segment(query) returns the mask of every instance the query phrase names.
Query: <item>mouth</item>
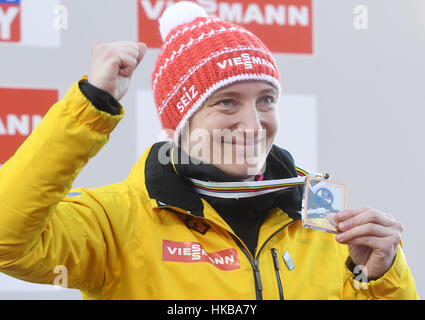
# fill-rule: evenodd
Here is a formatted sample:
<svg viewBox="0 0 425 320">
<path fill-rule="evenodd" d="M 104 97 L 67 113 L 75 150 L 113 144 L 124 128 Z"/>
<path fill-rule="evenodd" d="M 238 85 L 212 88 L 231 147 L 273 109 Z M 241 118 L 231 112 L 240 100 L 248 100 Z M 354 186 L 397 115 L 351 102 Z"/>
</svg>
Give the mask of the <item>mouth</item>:
<svg viewBox="0 0 425 320">
<path fill-rule="evenodd" d="M 248 147 L 255 147 L 263 143 L 265 143 L 265 139 L 259 139 L 261 140 L 256 139 L 256 138 L 252 140 L 252 139 L 247 140 L 243 138 L 232 138 L 232 140 L 230 142 L 229 140 L 222 137 L 220 142 L 223 144 L 230 145 Z"/>
</svg>

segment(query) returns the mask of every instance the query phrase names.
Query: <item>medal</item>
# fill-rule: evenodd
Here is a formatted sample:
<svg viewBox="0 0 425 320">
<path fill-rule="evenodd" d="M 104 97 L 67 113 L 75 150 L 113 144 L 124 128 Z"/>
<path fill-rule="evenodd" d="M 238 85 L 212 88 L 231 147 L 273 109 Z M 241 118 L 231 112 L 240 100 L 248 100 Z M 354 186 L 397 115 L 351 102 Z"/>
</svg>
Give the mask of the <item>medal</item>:
<svg viewBox="0 0 425 320">
<path fill-rule="evenodd" d="M 347 196 L 346 185 L 316 177 L 309 176 L 306 178 L 301 210 L 303 226 L 309 228 L 337 234 L 335 215 L 339 212 L 347 208 Z"/>
</svg>

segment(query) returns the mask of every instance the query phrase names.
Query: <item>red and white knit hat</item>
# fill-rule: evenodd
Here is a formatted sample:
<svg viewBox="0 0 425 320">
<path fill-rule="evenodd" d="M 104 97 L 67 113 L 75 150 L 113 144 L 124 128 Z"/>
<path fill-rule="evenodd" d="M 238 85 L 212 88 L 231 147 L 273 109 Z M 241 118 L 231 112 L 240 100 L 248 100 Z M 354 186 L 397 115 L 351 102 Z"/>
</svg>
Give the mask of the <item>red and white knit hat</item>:
<svg viewBox="0 0 425 320">
<path fill-rule="evenodd" d="M 203 8 L 191 2 L 184 1 L 175 4 L 167 8 L 159 20 L 161 36 L 164 41 L 152 75 L 152 86 L 157 109 L 163 128 L 175 130 L 173 139 L 177 142 L 181 131 L 188 120 L 203 104 L 211 94 L 221 88 L 236 82 L 246 80 L 263 80 L 274 86 L 280 94 L 281 87 L 279 74 L 276 63 L 271 53 L 261 40 L 253 34 L 240 26 L 226 22 L 217 18 L 208 17 Z"/>
</svg>

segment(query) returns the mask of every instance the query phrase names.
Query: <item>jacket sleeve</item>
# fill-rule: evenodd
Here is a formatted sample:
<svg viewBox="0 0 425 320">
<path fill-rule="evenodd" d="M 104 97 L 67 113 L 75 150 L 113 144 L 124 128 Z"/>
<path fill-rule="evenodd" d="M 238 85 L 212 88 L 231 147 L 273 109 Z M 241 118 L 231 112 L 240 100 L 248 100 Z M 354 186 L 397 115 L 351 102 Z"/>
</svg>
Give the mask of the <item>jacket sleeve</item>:
<svg viewBox="0 0 425 320">
<path fill-rule="evenodd" d="M 52 284 L 58 275 L 56 267 L 61 264 L 67 268 L 68 276 L 68 287 L 88 290 L 100 287 L 104 281 L 106 245 L 104 238 L 104 229 L 108 227 L 108 220 L 105 214 L 105 208 L 92 197 L 86 195 L 84 200 L 74 201 L 70 198 L 66 198 L 75 178 L 91 157 L 95 156 L 108 140 L 110 133 L 122 118 L 124 113 L 121 106 L 119 115 L 112 115 L 96 109 L 80 90 L 77 82 L 68 91 L 63 99 L 52 106 L 42 121 L 9 161 L 0 169 L 0 271 L 17 278 L 31 282 Z"/>
<path fill-rule="evenodd" d="M 344 279 L 344 286 L 343 291 L 344 299 L 361 299 L 404 300 L 414 300 L 419 299 L 416 289 L 414 280 L 409 268 L 404 254 L 401 245 L 399 245 L 397 251 L 396 257 L 390 269 L 381 277 L 375 280 L 369 280 L 367 283 L 366 274 L 354 274 L 350 268 L 351 259 L 348 257 L 343 267 L 345 276 Z M 347 246 L 340 245 L 346 253 L 345 252 L 345 257 L 349 256 Z"/>
</svg>

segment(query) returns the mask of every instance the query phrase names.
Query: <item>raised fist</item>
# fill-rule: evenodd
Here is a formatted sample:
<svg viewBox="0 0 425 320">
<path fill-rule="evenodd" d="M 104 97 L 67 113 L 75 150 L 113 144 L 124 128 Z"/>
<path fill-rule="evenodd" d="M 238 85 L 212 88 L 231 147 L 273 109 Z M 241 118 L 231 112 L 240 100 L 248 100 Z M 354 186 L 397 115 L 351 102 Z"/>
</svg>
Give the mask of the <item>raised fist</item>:
<svg viewBox="0 0 425 320">
<path fill-rule="evenodd" d="M 107 43 L 97 42 L 92 45 L 91 65 L 88 79 L 89 83 L 109 93 L 118 101 L 125 95 L 129 87 L 131 76 L 143 58 L 146 51 L 146 46 L 144 43 L 128 42 L 121 42 Z"/>
</svg>

